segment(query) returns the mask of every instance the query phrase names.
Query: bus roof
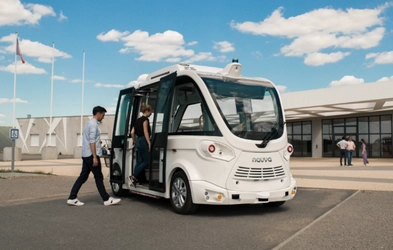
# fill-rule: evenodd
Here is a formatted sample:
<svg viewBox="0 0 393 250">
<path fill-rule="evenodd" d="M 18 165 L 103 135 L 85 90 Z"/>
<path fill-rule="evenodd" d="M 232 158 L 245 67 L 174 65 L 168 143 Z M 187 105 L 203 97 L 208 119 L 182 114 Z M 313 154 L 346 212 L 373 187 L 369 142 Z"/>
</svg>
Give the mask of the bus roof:
<svg viewBox="0 0 393 250">
<path fill-rule="evenodd" d="M 275 85 L 269 80 L 261 77 L 245 77 L 241 75 L 242 69 L 242 65 L 237 62 L 233 62 L 228 64 L 225 68 L 221 68 L 190 64 L 185 63 L 181 63 L 169 66 L 149 74 L 146 77 L 141 83 L 136 86 L 137 88 L 143 86 L 150 84 L 154 79 L 158 79 L 164 76 L 174 72 L 188 71 L 192 71 L 200 75 L 205 75 L 222 77 L 230 79 L 247 79 L 257 81 L 261 81 Z"/>
</svg>

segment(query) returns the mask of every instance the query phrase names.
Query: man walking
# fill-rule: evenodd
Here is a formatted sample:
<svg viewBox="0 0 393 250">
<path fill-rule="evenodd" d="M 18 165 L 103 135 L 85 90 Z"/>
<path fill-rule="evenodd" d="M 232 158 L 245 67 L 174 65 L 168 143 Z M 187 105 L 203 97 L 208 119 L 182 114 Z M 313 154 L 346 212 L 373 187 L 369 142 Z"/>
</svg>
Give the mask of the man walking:
<svg viewBox="0 0 393 250">
<path fill-rule="evenodd" d="M 121 200 L 117 198 L 110 197 L 105 188 L 103 181 L 103 177 L 100 158 L 102 154 L 100 136 L 100 130 L 98 126 L 99 122 L 103 121 L 106 111 L 107 113 L 106 109 L 100 106 L 93 107 L 93 117 L 86 125 L 83 132 L 82 143 L 82 161 L 83 159 L 82 169 L 80 175 L 74 184 L 72 188 L 68 199 L 66 204 L 77 206 L 81 206 L 85 204 L 77 199 L 77 195 L 82 185 L 85 183 L 89 176 L 90 172 L 93 172 L 97 189 L 102 198 L 105 206 L 112 205 L 119 203 Z"/>
<path fill-rule="evenodd" d="M 344 157 L 344 164 L 346 167 L 347 163 L 347 150 L 346 152 L 347 143 L 345 139 L 345 136 L 342 136 L 342 140 L 340 141 L 336 144 L 340 149 L 340 166 L 342 166 L 342 160 Z"/>
</svg>

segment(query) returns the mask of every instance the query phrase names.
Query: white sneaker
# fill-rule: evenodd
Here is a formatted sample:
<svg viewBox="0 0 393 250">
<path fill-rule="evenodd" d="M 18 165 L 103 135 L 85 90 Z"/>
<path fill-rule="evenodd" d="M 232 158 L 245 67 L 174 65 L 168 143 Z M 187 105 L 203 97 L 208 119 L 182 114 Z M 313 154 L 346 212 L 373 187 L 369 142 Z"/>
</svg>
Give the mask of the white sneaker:
<svg viewBox="0 0 393 250">
<path fill-rule="evenodd" d="M 84 203 L 80 201 L 76 198 L 77 199 L 69 199 L 67 200 L 67 204 L 75 206 L 83 206 L 84 204 Z"/>
<path fill-rule="evenodd" d="M 104 205 L 107 206 L 116 204 L 120 202 L 121 200 L 122 199 L 112 197 L 108 197 L 110 198 L 106 201 L 104 201 Z"/>
</svg>

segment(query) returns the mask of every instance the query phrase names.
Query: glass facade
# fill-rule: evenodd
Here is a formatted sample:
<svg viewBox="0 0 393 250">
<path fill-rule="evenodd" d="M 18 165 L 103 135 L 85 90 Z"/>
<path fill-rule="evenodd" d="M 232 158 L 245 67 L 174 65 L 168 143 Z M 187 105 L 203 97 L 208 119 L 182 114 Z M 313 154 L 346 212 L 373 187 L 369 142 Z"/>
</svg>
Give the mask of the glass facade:
<svg viewBox="0 0 393 250">
<path fill-rule="evenodd" d="M 292 156 L 303 157 L 311 157 L 312 155 L 312 125 L 311 121 L 306 121 L 302 122 L 286 122 L 288 134 L 288 142 L 292 144 L 294 148 L 294 152 L 293 152 Z"/>
<path fill-rule="evenodd" d="M 332 157 L 339 156 L 339 149 L 335 144 L 344 136 L 347 138 L 351 136 L 356 145 L 356 149 L 353 155 L 355 157 L 361 157 L 361 146 L 360 139 L 364 139 L 367 144 L 368 157 L 381 158 L 392 158 L 392 115 L 382 115 L 378 116 L 375 116 L 352 118 L 330 119 L 322 120 L 322 128 L 323 148 L 322 157 Z"/>
</svg>

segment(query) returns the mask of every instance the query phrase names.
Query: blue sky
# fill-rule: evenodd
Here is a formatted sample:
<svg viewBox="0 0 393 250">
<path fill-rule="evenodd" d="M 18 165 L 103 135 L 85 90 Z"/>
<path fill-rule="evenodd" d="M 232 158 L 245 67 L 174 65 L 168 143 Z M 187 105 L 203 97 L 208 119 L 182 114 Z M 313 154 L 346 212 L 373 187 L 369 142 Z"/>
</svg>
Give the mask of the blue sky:
<svg viewBox="0 0 393 250">
<path fill-rule="evenodd" d="M 52 54 L 55 58 L 54 68 L 52 116 L 62 116 L 81 115 L 83 51 L 86 51 L 83 114 L 90 115 L 93 107 L 99 105 L 106 107 L 109 114 L 114 112 L 119 90 L 131 85 L 142 75 L 179 62 L 185 62 L 222 68 L 236 56 L 243 66 L 243 75 L 253 77 L 265 77 L 274 82 L 282 93 L 369 83 L 379 81 L 393 80 L 393 2 L 375 0 L 331 1 L 292 1 L 223 1 L 133 0 L 98 1 L 0 0 L 0 126 L 13 126 L 14 81 L 16 37 L 17 31 L 25 65 L 17 56 L 17 66 L 15 110 L 16 118 L 26 117 L 29 113 L 32 117 L 50 117 Z"/>
</svg>

